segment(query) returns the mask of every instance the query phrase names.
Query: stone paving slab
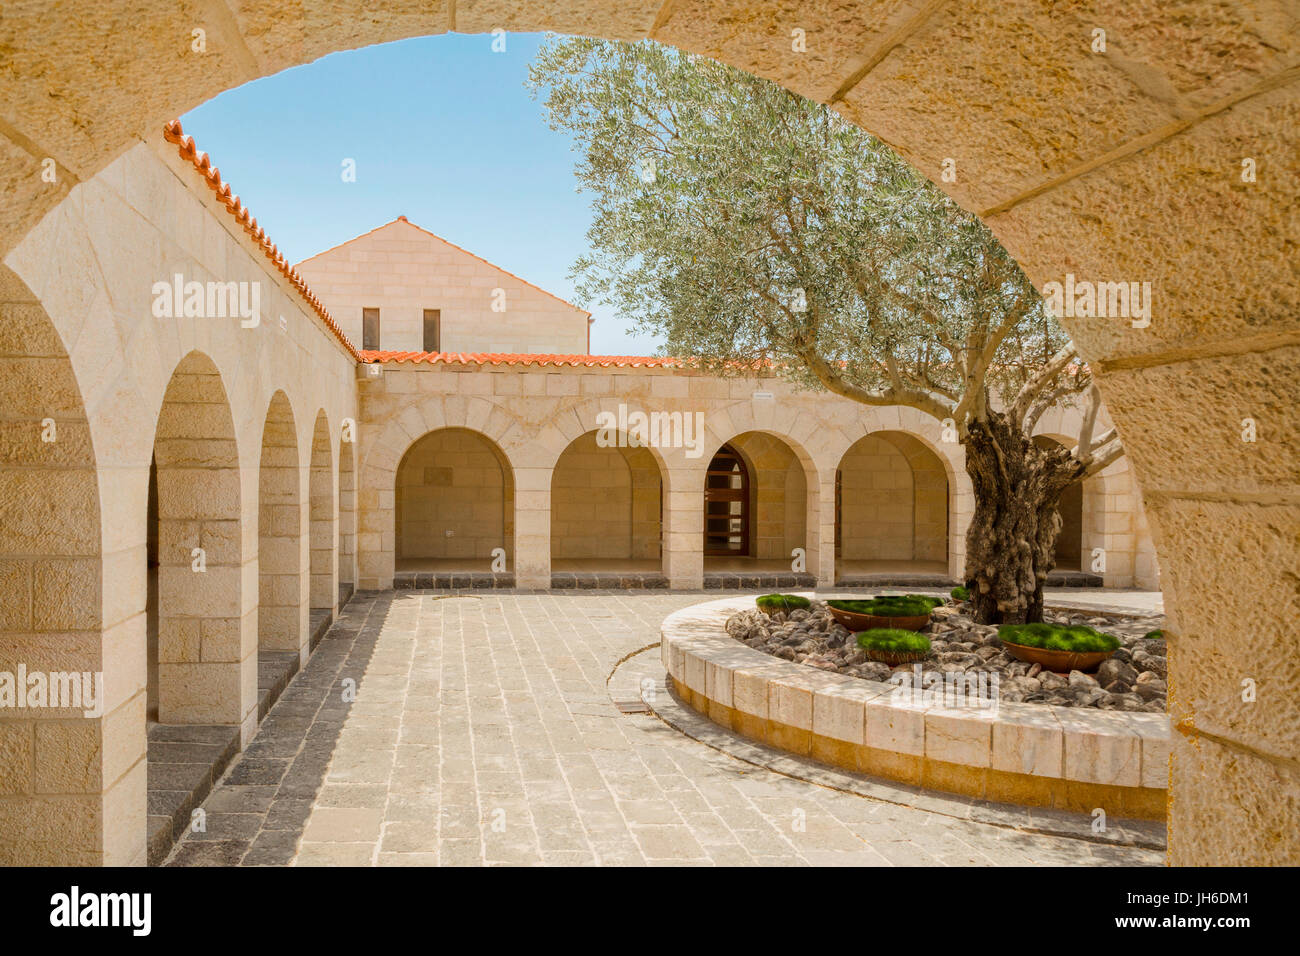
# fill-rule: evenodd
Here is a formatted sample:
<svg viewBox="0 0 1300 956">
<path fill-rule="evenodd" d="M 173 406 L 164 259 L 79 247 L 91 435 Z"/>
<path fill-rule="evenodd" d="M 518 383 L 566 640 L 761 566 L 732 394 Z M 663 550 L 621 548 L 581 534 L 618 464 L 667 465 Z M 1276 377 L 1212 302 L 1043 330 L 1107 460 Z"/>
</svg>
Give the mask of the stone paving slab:
<svg viewBox="0 0 1300 956">
<path fill-rule="evenodd" d="M 407 591 L 357 594 L 268 716 L 253 742 L 207 800 L 208 834 L 187 834 L 169 861 L 173 865 L 831 865 L 1160 864 L 1159 852 L 1016 830 L 837 790 L 746 763 L 683 734 L 649 713 L 621 713 L 614 700 L 637 695 L 640 682 L 619 686 L 619 663 L 657 642 L 659 626 L 668 613 L 703 599 L 697 592 L 460 593 Z M 347 680 L 357 681 L 355 701 L 344 699 Z"/>
</svg>

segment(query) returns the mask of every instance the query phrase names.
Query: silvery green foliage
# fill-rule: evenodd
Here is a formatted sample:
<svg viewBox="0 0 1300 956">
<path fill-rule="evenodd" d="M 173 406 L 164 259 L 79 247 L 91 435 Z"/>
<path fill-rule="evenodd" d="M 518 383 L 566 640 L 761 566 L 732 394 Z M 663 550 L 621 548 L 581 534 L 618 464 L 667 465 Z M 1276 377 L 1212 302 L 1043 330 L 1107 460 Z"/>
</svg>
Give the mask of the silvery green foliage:
<svg viewBox="0 0 1300 956">
<path fill-rule="evenodd" d="M 821 106 L 766 81 L 714 61 L 645 41 L 632 44 L 576 38 L 550 38 L 530 70 L 530 86 L 543 100 L 552 127 L 570 133 L 582 157 L 576 168 L 580 187 L 593 195 L 592 251 L 574 265 L 581 298 L 612 306 L 664 340 L 668 354 L 698 356 L 704 366 L 721 372 L 768 360 L 801 385 L 827 388 L 867 404 L 905 404 L 954 421 L 963 438 L 969 422 L 987 415 L 990 392 L 1010 406 L 1023 388 L 1060 401 L 1087 388 L 1091 377 L 1076 361 L 1059 359 L 1067 338 L 1023 272 L 982 222 L 968 214 L 885 144 Z M 1036 401 L 1013 411 L 1018 425 Z"/>
</svg>

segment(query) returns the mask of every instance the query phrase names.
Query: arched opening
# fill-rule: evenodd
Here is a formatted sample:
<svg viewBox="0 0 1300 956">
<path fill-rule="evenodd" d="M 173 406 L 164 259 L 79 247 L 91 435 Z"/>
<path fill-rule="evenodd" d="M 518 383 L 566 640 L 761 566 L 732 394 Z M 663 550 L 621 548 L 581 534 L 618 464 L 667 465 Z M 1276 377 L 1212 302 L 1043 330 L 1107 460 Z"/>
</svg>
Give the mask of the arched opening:
<svg viewBox="0 0 1300 956">
<path fill-rule="evenodd" d="M 246 609 L 241 580 L 245 563 L 238 450 L 228 395 L 219 371 L 209 356 L 193 351 L 178 363 L 165 391 L 156 429 L 148 483 L 147 574 L 149 862 L 161 860 L 189 819 L 190 809 L 201 801 L 238 748 L 241 726 L 254 702 L 244 691 L 243 675 L 256 667 L 251 637 L 255 625 L 256 607 Z"/>
<path fill-rule="evenodd" d="M 750 577 L 747 585 L 813 583 L 807 560 L 809 550 L 809 462 L 785 440 L 767 432 L 751 431 L 733 437 L 715 452 L 705 473 L 702 506 L 704 510 L 703 566 L 707 586 L 730 586 L 732 576 Z"/>
<path fill-rule="evenodd" d="M 338 603 L 340 607 L 348 600 L 355 588 L 357 579 L 356 540 L 357 528 L 355 450 L 354 438 L 349 424 L 345 423 L 340 443 L 338 484 L 339 496 L 337 532 L 338 570 L 339 588 Z"/>
<path fill-rule="evenodd" d="M 513 477 L 508 461 L 496 444 L 478 432 L 463 428 L 446 428 L 430 432 L 412 444 L 403 457 L 396 472 L 395 513 L 396 572 L 400 576 L 418 575 L 419 586 L 463 586 L 454 583 L 468 574 L 509 574 L 513 573 L 514 503 Z M 438 576 L 456 575 L 447 580 Z"/>
<path fill-rule="evenodd" d="M 882 431 L 863 436 L 846 451 L 836 472 L 835 501 L 835 543 L 839 581 L 932 578 L 937 585 L 948 581 L 948 560 L 950 489 L 944 462 L 923 441 L 906 432 Z"/>
<path fill-rule="evenodd" d="M 623 439 L 616 445 L 602 445 L 596 431 L 591 431 L 573 440 L 559 457 L 551 474 L 551 567 L 553 576 L 574 575 L 577 586 L 661 583 L 662 556 L 663 486 L 659 462 L 647 447 L 627 447 Z"/>
<path fill-rule="evenodd" d="M 705 556 L 746 557 L 750 556 L 750 522 L 752 517 L 750 497 L 752 481 L 743 457 L 730 444 L 724 444 L 710 461 L 705 478 L 704 550 Z"/>
<path fill-rule="evenodd" d="M 148 615 L 151 714 L 161 724 L 241 724 L 249 702 L 241 700 L 240 672 L 247 656 L 242 633 L 253 624 L 245 618 L 241 584 L 243 556 L 238 449 L 228 396 L 219 371 L 208 356 L 193 351 L 177 364 L 165 392 L 156 428 L 150 478 L 148 557 L 150 579 Z"/>
<path fill-rule="evenodd" d="M 1084 502 L 1084 481 L 1074 481 L 1063 492 L 1058 503 L 1058 511 L 1062 522 L 1055 546 L 1055 570 L 1077 572 L 1083 570 Z M 1034 435 L 1033 443 L 1042 448 L 1065 447 L 1064 443 L 1048 435 Z"/>
<path fill-rule="evenodd" d="M 258 715 L 263 717 L 306 655 L 308 634 L 307 606 L 308 582 L 304 569 L 303 511 L 300 488 L 300 466 L 295 420 L 290 404 L 282 390 L 272 396 L 264 424 L 259 467 L 258 534 L 259 561 L 258 646 Z"/>
<path fill-rule="evenodd" d="M 337 539 L 333 459 L 330 428 L 326 414 L 322 409 L 317 416 L 313 433 L 309 478 L 309 586 L 310 628 L 314 639 L 332 616 L 338 598 L 336 566 L 337 558 Z"/>
<path fill-rule="evenodd" d="M 89 717 L 84 699 L 74 707 L 16 707 L 12 697 L 0 709 L 0 865 L 60 865 L 129 864 L 136 860 L 111 857 L 103 839 L 109 784 L 100 771 L 108 721 L 121 730 L 114 741 L 122 769 L 141 764 L 145 756 L 144 718 L 146 702 L 142 661 L 143 627 L 138 615 L 121 623 L 101 621 L 101 531 L 95 455 L 78 382 L 57 330 L 25 284 L 5 266 L 0 269 L 0 515 L 0 674 L 69 672 L 84 676 L 75 686 L 102 704 L 103 679 L 95 687 L 95 673 L 120 683 L 121 701 L 112 712 Z M 104 659 L 111 625 L 118 625 L 118 638 L 131 648 L 131 661 Z M 135 772 L 123 773 L 117 788 L 142 785 Z M 29 691 L 14 681 L 9 694 Z"/>
</svg>

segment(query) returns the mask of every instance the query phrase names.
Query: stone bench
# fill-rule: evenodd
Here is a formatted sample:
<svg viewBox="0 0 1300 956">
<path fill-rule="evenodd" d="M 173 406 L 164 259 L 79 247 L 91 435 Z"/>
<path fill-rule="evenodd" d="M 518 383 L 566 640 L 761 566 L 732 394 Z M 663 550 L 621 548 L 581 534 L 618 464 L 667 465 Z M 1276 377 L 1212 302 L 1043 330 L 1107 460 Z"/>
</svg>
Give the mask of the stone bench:
<svg viewBox="0 0 1300 956">
<path fill-rule="evenodd" d="M 753 596 L 729 598 L 691 606 L 671 614 L 662 625 L 661 655 L 674 689 L 685 703 L 724 727 L 777 748 L 851 770 L 908 784 L 992 801 L 1087 812 L 1101 807 L 1109 817 L 1164 819 L 1169 773 L 1170 725 L 1166 715 L 1004 702 L 989 710 L 897 699 L 894 685 L 837 674 L 786 661 L 745 646 L 726 633 L 725 623 L 733 614 L 755 607 Z"/>
</svg>

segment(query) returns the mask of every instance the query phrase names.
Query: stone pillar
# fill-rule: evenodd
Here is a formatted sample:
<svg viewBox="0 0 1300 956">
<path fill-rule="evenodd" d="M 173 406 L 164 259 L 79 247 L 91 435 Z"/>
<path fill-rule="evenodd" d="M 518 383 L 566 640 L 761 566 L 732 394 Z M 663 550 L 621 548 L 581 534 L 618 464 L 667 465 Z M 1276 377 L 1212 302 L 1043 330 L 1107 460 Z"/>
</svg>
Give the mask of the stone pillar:
<svg viewBox="0 0 1300 956">
<path fill-rule="evenodd" d="M 355 443 L 343 442 L 340 447 L 338 479 L 338 556 L 337 561 L 339 582 L 355 585 L 357 581 L 356 538 L 357 505 L 355 461 Z"/>
<path fill-rule="evenodd" d="M 304 621 L 304 560 L 307 550 L 303 532 L 306 516 L 301 487 L 302 479 L 293 420 L 281 395 L 276 397 L 265 425 L 261 454 L 258 490 L 259 569 L 258 645 L 263 650 L 299 650 L 303 641 Z"/>
<path fill-rule="evenodd" d="M 337 505 L 328 425 L 322 415 L 318 420 L 312 447 L 309 486 L 309 561 L 310 575 L 309 608 L 335 611 L 338 593 Z"/>
<path fill-rule="evenodd" d="M 672 589 L 693 590 L 703 588 L 703 544 L 704 522 L 703 473 L 707 466 L 706 462 L 696 467 L 679 465 L 666 468 L 664 498 L 664 572 Z"/>
<path fill-rule="evenodd" d="M 393 546 L 385 547 L 385 542 L 391 540 L 395 543 L 395 512 L 391 505 L 387 508 L 381 507 L 381 501 L 395 497 L 391 490 L 395 481 L 395 471 L 376 467 L 366 469 L 356 495 L 358 503 L 358 530 L 356 538 L 358 577 L 358 588 L 362 590 L 382 590 L 392 588 L 395 571 L 395 555 Z M 381 489 L 390 489 L 386 497 Z"/>
<path fill-rule="evenodd" d="M 835 507 L 836 467 L 832 466 L 819 469 L 820 479 L 808 490 L 807 545 L 807 571 L 816 575 L 817 586 L 821 588 L 833 587 L 836 580 L 835 533 Z"/>
<path fill-rule="evenodd" d="M 551 546 L 550 535 L 551 513 L 551 467 L 516 467 L 514 474 L 515 483 L 514 496 L 515 515 L 514 568 L 517 588 L 547 590 L 551 585 Z"/>
<path fill-rule="evenodd" d="M 23 685 L 26 707 L 0 707 L 0 865 L 132 865 L 144 863 L 146 820 L 145 717 L 146 713 L 145 512 L 148 466 L 117 461 L 102 489 L 91 434 L 72 367 L 52 323 L 23 281 L 0 265 L 0 496 L 0 670 L 14 676 L 63 672 L 89 676 L 76 682 L 78 694 L 89 688 L 95 707 L 83 698 L 56 709 L 50 696 L 33 698 Z"/>
<path fill-rule="evenodd" d="M 974 511 L 974 496 L 967 480 L 956 484 L 949 476 L 949 498 L 950 506 L 948 530 L 948 573 L 951 580 L 964 584 L 966 577 L 966 534 L 972 520 Z M 961 471 L 961 476 L 965 479 L 965 472 Z"/>
</svg>

